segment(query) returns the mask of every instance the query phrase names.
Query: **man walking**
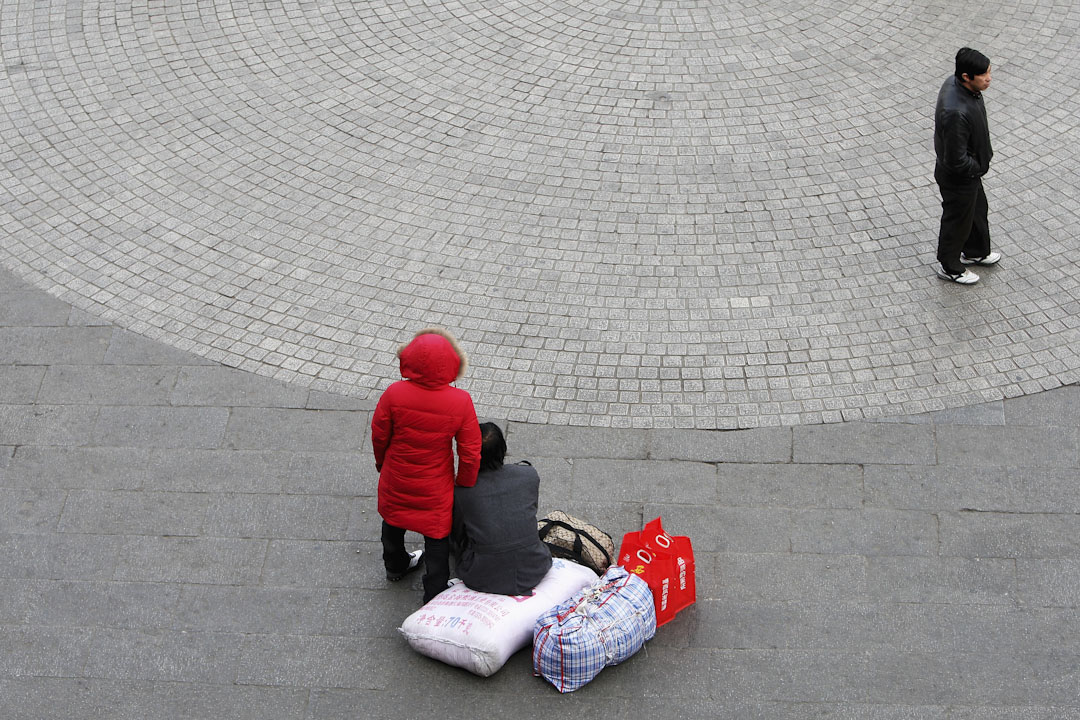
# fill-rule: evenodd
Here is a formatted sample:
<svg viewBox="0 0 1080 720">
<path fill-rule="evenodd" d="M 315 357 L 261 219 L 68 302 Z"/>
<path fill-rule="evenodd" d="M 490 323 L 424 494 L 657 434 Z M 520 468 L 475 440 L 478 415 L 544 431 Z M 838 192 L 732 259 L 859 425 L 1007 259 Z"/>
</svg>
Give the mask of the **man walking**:
<svg viewBox="0 0 1080 720">
<path fill-rule="evenodd" d="M 955 59 L 955 74 L 945 81 L 939 93 L 936 106 L 934 143 L 936 155 L 935 177 L 942 199 L 942 215 L 938 242 L 937 259 L 940 264 L 936 274 L 943 279 L 962 284 L 974 284 L 980 277 L 964 265 L 993 265 L 1001 259 L 1000 253 L 991 251 L 986 199 L 981 178 L 987 172 L 993 155 L 982 93 L 989 87 L 991 80 L 990 61 L 984 54 L 966 47 L 959 50 Z"/>
</svg>

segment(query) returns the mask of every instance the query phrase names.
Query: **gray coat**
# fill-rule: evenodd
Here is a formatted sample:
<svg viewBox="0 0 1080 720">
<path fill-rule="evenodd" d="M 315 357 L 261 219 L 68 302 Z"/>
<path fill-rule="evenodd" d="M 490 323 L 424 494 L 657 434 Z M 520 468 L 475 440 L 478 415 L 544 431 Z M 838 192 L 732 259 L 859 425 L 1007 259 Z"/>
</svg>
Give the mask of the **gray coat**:
<svg viewBox="0 0 1080 720">
<path fill-rule="evenodd" d="M 454 522 L 453 538 L 458 555 L 457 574 L 469 588 L 482 592 L 510 595 L 527 595 L 545 576 L 552 564 L 550 552 L 539 538 L 536 518 L 540 478 L 532 466 L 523 461 L 516 464 L 505 465 L 496 470 L 480 470 L 475 487 L 459 487 L 455 489 Z"/>
</svg>

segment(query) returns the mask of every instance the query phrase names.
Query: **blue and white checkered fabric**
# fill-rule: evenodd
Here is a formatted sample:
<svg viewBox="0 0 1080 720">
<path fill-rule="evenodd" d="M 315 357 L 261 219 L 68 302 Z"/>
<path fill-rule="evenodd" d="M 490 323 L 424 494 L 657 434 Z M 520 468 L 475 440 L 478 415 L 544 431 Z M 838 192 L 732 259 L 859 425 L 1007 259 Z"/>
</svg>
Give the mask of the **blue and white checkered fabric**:
<svg viewBox="0 0 1080 720">
<path fill-rule="evenodd" d="M 618 664 L 636 653 L 656 633 L 656 616 L 652 593 L 646 583 L 620 566 L 612 566 L 597 582 L 538 617 L 534 629 L 533 666 L 535 674 L 542 676 L 564 693 L 576 690 L 590 681 L 607 665 Z"/>
</svg>

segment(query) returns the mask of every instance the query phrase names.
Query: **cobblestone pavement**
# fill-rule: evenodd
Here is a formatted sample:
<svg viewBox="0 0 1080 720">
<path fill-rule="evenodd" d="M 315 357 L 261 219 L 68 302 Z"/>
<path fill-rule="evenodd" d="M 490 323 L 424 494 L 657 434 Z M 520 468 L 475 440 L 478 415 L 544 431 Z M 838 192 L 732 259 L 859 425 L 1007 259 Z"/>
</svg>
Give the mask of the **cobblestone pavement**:
<svg viewBox="0 0 1080 720">
<path fill-rule="evenodd" d="M 489 415 L 553 425 L 722 429 L 821 423 L 932 411 L 1038 392 L 1080 380 L 1080 284 L 1077 277 L 1080 5 L 1066 0 L 965 3 L 936 0 L 680 0 L 257 2 L 2 0 L 0 4 L 0 263 L 85 312 L 210 360 L 309 388 L 371 400 L 393 376 L 392 349 L 420 326 L 433 322 L 455 330 L 472 353 L 475 371 L 465 385 Z M 987 99 L 997 155 L 988 182 L 996 246 L 1007 258 L 972 289 L 943 284 L 932 272 L 939 203 L 932 179 L 931 108 L 961 44 L 978 46 L 992 58 L 995 78 Z"/>
<path fill-rule="evenodd" d="M 516 654 L 497 675 L 484 680 L 412 653 L 395 628 L 422 600 L 418 582 L 387 584 L 381 572 L 373 461 L 367 436 L 371 403 L 251 375 L 140 337 L 62 302 L 0 270 L 0 694 L 3 720 L 331 720 L 339 718 L 611 717 L 759 720 L 1080 720 L 1080 385 L 965 408 L 884 420 L 716 432 L 694 430 L 586 428 L 507 422 L 510 452 L 532 460 L 542 476 L 541 511 L 568 509 L 619 536 L 660 514 L 670 530 L 693 538 L 699 598 L 638 654 L 567 697 L 532 676 L 528 652 Z"/>
</svg>

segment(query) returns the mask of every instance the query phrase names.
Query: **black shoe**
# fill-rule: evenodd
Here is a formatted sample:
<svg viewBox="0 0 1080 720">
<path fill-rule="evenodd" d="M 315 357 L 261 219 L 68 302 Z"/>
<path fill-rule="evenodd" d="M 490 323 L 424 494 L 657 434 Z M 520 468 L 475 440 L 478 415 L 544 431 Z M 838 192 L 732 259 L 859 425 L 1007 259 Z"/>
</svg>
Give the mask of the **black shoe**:
<svg viewBox="0 0 1080 720">
<path fill-rule="evenodd" d="M 406 569 L 397 573 L 393 573 L 387 570 L 386 577 L 388 581 L 396 582 L 400 580 L 410 573 L 418 569 L 422 564 L 424 555 L 424 551 L 418 550 L 409 554 L 409 563 Z"/>
</svg>

